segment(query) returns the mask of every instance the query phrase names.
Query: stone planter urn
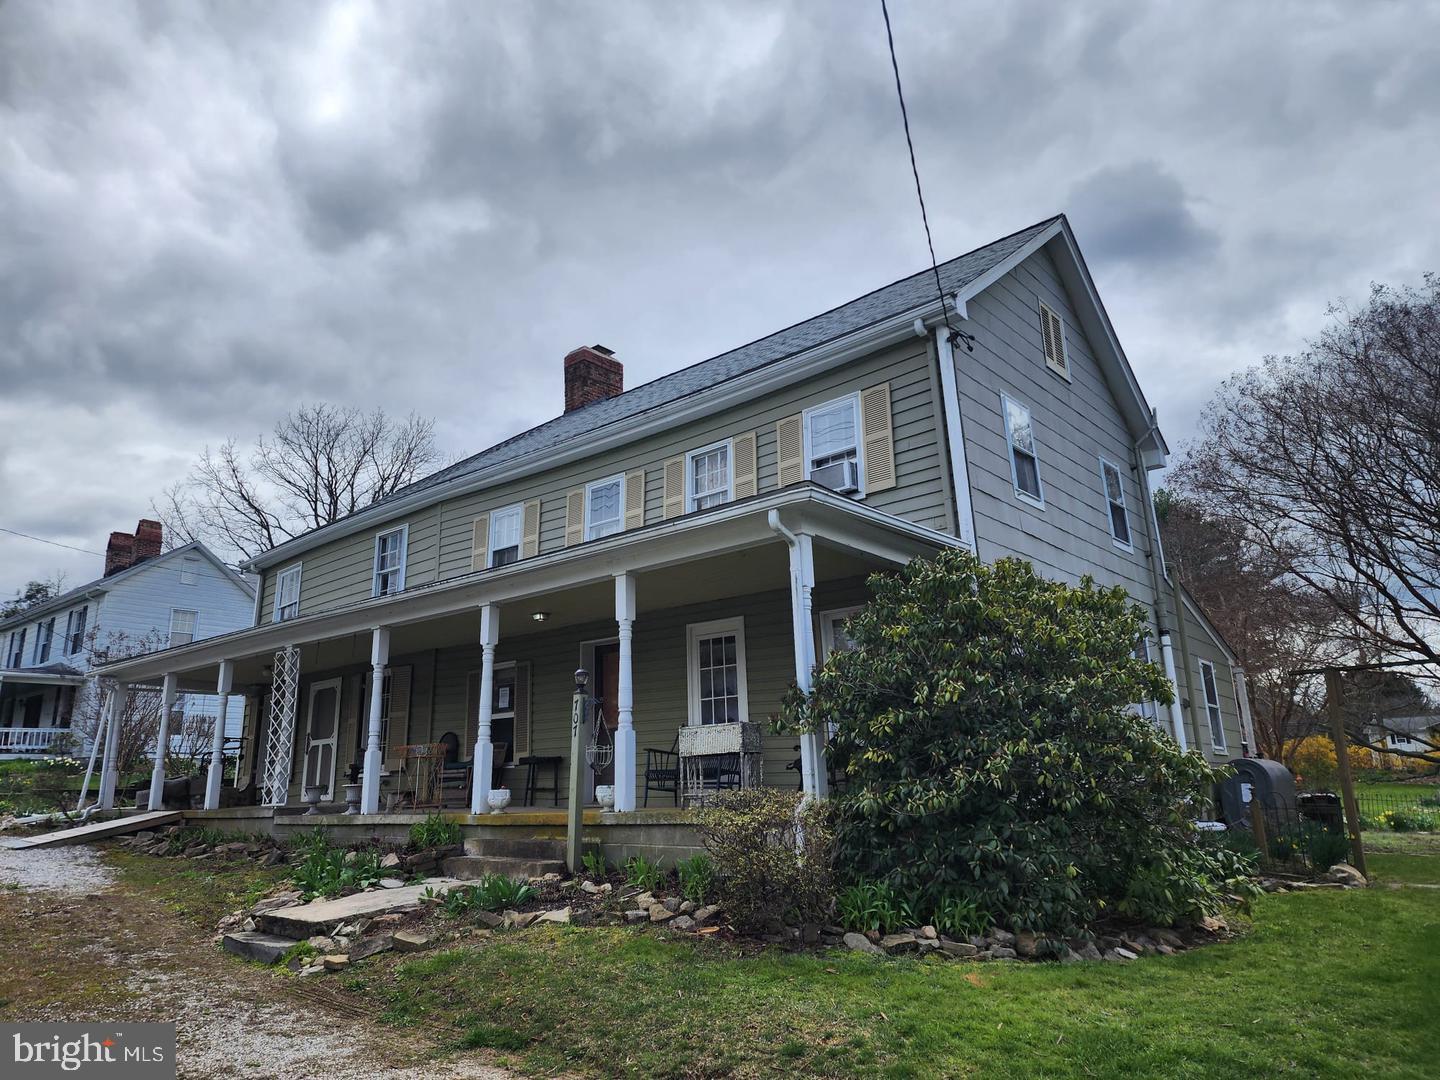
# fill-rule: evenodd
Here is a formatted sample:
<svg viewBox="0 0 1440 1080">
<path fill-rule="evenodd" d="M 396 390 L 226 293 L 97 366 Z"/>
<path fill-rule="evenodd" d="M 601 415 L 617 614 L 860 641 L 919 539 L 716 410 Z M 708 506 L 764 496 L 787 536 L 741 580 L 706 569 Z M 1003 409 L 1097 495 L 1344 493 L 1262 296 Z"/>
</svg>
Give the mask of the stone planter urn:
<svg viewBox="0 0 1440 1080">
<path fill-rule="evenodd" d="M 344 813 L 348 815 L 359 815 L 363 788 L 362 783 L 344 784 L 344 795 L 347 806 Z"/>
<path fill-rule="evenodd" d="M 316 815 L 320 814 L 320 805 L 326 795 L 326 788 L 319 786 L 313 786 L 302 789 L 302 802 L 310 808 L 306 812 L 306 816 Z"/>
<path fill-rule="evenodd" d="M 615 801 L 615 789 L 613 785 L 597 785 L 595 789 L 595 797 L 602 809 L 608 811 L 614 809 Z"/>
<path fill-rule="evenodd" d="M 502 787 L 488 790 L 487 802 L 491 809 L 491 814 L 499 814 L 511 803 L 511 790 Z"/>
</svg>

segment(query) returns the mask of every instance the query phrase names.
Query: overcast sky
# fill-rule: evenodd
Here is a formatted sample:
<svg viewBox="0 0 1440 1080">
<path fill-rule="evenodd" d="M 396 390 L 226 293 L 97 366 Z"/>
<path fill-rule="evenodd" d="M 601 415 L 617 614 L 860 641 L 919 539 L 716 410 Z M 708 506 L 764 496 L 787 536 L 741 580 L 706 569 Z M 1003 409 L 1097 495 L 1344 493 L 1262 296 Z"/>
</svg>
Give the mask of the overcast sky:
<svg viewBox="0 0 1440 1080">
<path fill-rule="evenodd" d="M 927 265 L 877 0 L 851 3 L 149 3 L 0 0 L 0 526 L 92 549 L 134 522 L 207 444 L 251 439 L 297 402 L 319 400 L 434 416 L 447 458 L 465 455 L 560 412 L 562 354 L 581 343 L 615 348 L 632 386 L 807 317 Z M 1440 268 L 1440 3 L 966 3 L 892 0 L 896 38 L 938 254 L 945 259 L 1061 210 L 1068 212 L 1122 341 L 1173 446 L 1180 446 L 1220 378 L 1268 353 L 1293 351 L 1322 325 L 1327 303 Z M 0 595 L 57 570 L 77 585 L 100 573 L 100 559 L 0 534 Z"/>
</svg>

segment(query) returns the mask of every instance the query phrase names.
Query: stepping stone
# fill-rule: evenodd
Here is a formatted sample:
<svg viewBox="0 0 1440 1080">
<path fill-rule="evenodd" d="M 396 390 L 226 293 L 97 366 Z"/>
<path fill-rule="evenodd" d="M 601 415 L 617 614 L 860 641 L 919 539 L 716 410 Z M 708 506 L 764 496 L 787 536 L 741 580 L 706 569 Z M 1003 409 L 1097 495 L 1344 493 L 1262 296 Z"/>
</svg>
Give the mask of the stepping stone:
<svg viewBox="0 0 1440 1080">
<path fill-rule="evenodd" d="M 243 958 L 266 964 L 276 964 L 286 952 L 297 943 L 294 939 L 253 931 L 238 931 L 222 936 L 222 947 L 226 951 Z"/>
<path fill-rule="evenodd" d="M 382 913 L 398 911 L 415 907 L 427 889 L 436 894 L 444 894 L 459 883 L 448 879 L 432 879 L 421 884 L 364 892 L 329 900 L 317 900 L 307 904 L 267 912 L 257 918 L 262 928 L 273 933 L 289 934 L 299 939 L 330 932 L 342 924 L 364 916 L 372 917 Z"/>
<path fill-rule="evenodd" d="M 408 931 L 401 931 L 395 933 L 392 937 L 393 946 L 399 951 L 406 952 L 413 952 L 422 951 L 429 947 L 431 939 L 425 935 Z"/>
</svg>

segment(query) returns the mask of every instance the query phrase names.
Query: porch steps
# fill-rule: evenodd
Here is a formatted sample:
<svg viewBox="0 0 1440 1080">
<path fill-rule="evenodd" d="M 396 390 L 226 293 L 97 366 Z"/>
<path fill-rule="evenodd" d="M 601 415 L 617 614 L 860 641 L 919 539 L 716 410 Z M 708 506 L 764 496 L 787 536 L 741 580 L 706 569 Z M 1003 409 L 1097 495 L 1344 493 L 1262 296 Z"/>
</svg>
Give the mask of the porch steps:
<svg viewBox="0 0 1440 1080">
<path fill-rule="evenodd" d="M 563 874 L 566 869 L 565 861 L 554 859 L 528 859 L 517 856 L 488 855 L 475 855 L 452 856 L 443 860 L 442 869 L 446 876 L 462 880 L 475 880 L 488 875 L 500 875 L 513 878 L 528 878 L 541 877 L 549 873 Z"/>
<path fill-rule="evenodd" d="M 18 840 L 12 846 L 18 849 L 28 849 L 86 843 L 150 829 L 181 823 L 184 815 L 178 811 L 157 811 L 132 815 L 60 830 Z"/>
</svg>

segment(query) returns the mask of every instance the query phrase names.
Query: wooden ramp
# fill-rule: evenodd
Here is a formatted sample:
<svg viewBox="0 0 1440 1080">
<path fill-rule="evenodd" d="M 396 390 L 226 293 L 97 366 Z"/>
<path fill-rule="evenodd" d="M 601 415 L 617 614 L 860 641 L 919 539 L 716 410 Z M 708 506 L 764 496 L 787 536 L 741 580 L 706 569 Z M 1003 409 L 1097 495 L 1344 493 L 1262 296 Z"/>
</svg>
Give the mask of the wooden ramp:
<svg viewBox="0 0 1440 1080">
<path fill-rule="evenodd" d="M 79 826 L 17 840 L 11 846 L 16 849 L 24 849 L 79 844 L 180 823 L 184 815 L 178 811 L 158 811 L 138 814 Z"/>
</svg>

